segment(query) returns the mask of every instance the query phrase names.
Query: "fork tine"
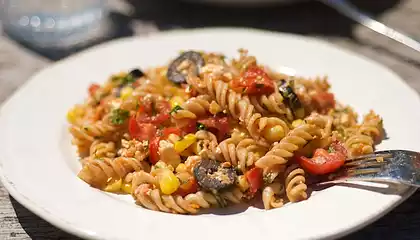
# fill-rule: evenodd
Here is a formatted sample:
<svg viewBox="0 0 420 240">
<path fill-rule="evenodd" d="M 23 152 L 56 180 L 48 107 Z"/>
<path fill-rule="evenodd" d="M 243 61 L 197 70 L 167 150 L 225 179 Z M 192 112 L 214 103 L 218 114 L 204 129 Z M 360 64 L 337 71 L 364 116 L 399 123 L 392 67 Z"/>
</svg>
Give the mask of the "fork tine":
<svg viewBox="0 0 420 240">
<path fill-rule="evenodd" d="M 347 177 L 352 177 L 364 175 L 373 174 L 377 173 L 382 169 L 380 168 L 367 168 L 363 169 L 351 169 L 346 172 Z"/>
<path fill-rule="evenodd" d="M 374 167 L 380 167 L 386 164 L 386 162 L 368 161 L 370 162 L 362 162 L 357 164 L 345 165 L 344 166 L 345 168 L 349 170 L 352 169 L 358 169 Z"/>
<path fill-rule="evenodd" d="M 384 161 L 379 161 L 375 158 L 371 158 L 367 159 L 361 159 L 356 161 L 346 162 L 345 162 L 344 166 L 348 167 L 357 166 L 362 164 L 377 163 L 387 163 L 387 162 L 389 158 L 386 158 L 382 160 Z"/>
<path fill-rule="evenodd" d="M 345 160 L 347 161 L 345 162 L 353 162 L 363 160 L 375 159 L 376 160 L 378 158 L 390 158 L 394 155 L 392 153 L 386 152 L 380 152 L 378 153 L 374 153 L 366 155 L 364 155 L 357 157 Z"/>
</svg>

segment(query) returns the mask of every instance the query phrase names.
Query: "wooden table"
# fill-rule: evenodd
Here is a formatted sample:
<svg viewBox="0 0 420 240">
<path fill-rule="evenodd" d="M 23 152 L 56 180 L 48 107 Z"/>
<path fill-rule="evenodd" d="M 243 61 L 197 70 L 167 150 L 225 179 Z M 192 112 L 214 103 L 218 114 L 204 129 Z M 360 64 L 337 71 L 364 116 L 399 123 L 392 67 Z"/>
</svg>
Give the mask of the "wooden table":
<svg viewBox="0 0 420 240">
<path fill-rule="evenodd" d="M 190 28 L 210 26 L 231 26 L 252 27 L 313 36 L 358 53 L 375 60 L 395 71 L 412 87 L 420 93 L 420 53 L 413 51 L 371 31 L 347 19 L 331 9 L 316 2 L 310 2 L 287 6 L 273 6 L 268 8 L 258 9 L 253 8 L 247 9 L 222 8 L 188 4 L 167 0 L 131 0 L 132 4 L 119 0 L 111 0 L 110 4 L 113 10 L 110 16 L 112 23 L 110 27 L 110 37 L 116 37 L 134 35 L 144 35 L 151 32 L 175 28 Z M 23 47 L 5 36 L 0 36 L 0 103 L 9 96 L 35 72 L 63 56 L 43 55 Z M 9 196 L 6 190 L 0 184 L 0 239 L 77 239 L 52 226 L 29 211 Z M 420 239 L 420 191 L 390 213 L 373 224 L 343 239 Z M 420 38 L 420 1 L 416 0 L 399 1 L 395 0 L 361 0 L 354 3 L 362 9 L 372 14 L 382 21 L 409 34 Z M 389 97 L 398 97 L 398 91 L 395 95 Z"/>
</svg>

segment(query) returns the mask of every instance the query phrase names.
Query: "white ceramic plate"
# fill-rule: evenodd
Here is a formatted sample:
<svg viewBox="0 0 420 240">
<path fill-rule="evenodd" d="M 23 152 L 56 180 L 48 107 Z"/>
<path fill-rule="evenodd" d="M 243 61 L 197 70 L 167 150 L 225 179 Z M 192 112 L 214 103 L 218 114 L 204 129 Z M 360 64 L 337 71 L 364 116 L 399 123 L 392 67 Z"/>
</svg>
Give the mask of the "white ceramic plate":
<svg viewBox="0 0 420 240">
<path fill-rule="evenodd" d="M 38 73 L 6 102 L 0 111 L 0 145 L 2 149 L 0 165 L 1 180 L 12 196 L 25 206 L 54 225 L 78 236 L 97 239 L 212 239 L 222 237 L 228 239 L 256 239 L 260 238 L 305 239 L 335 238 L 360 228 L 380 217 L 411 195 L 416 189 L 403 187 L 398 190 L 379 192 L 341 186 L 333 187 L 314 194 L 309 200 L 274 210 L 266 211 L 255 208 L 233 214 L 204 214 L 196 216 L 175 215 L 146 210 L 135 205 L 129 196 L 121 197 L 94 190 L 75 176 L 80 167 L 74 149 L 70 143 L 71 137 L 67 131 L 66 112 L 74 104 L 84 100 L 88 85 L 92 82 L 103 82 L 112 73 L 138 66 L 145 68 L 166 63 L 182 49 L 198 49 L 221 52 L 236 57 L 236 49 L 242 47 L 249 49 L 261 62 L 275 68 L 283 66 L 294 68 L 302 75 L 328 74 L 335 94 L 340 101 L 350 104 L 362 114 L 373 108 L 383 117 L 389 139 L 382 142 L 378 149 L 404 149 L 420 151 L 420 110 L 420 100 L 418 95 L 395 74 L 383 67 L 369 60 L 320 41 L 305 37 L 243 29 L 207 29 L 178 31 L 155 34 L 148 37 L 138 37 L 123 39 L 95 47 L 54 64 Z"/>
</svg>

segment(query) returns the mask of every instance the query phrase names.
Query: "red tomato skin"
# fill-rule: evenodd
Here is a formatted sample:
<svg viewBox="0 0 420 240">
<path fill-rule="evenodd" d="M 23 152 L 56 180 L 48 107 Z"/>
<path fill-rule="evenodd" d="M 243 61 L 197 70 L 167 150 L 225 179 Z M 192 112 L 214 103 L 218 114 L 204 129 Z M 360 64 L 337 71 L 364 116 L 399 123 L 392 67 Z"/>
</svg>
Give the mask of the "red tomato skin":
<svg viewBox="0 0 420 240">
<path fill-rule="evenodd" d="M 313 96 L 312 99 L 313 104 L 315 105 L 318 110 L 322 111 L 334 108 L 335 106 L 335 98 L 334 94 L 326 92 L 322 92 Z"/>
<path fill-rule="evenodd" d="M 252 95 L 263 94 L 268 94 L 274 92 L 274 82 L 263 69 L 257 66 L 250 66 L 242 75 L 241 77 L 234 79 L 232 83 L 232 87 L 246 94 Z"/>
<path fill-rule="evenodd" d="M 144 124 L 138 124 L 138 123 L 135 119 L 135 117 L 130 117 L 129 122 L 128 130 L 131 137 L 136 139 L 140 141 L 148 140 L 152 139 L 155 135 L 157 130 L 156 128 L 157 127 L 152 124 L 142 123 Z"/>
<path fill-rule="evenodd" d="M 163 135 L 166 139 L 170 134 L 174 134 L 176 135 L 181 136 L 181 129 L 180 129 L 176 127 L 171 127 L 163 129 Z"/>
<path fill-rule="evenodd" d="M 181 127 L 181 130 L 184 135 L 188 134 L 189 133 L 195 133 L 196 131 L 196 127 L 197 121 L 195 120 L 189 120 L 187 124 L 185 126 Z"/>
<path fill-rule="evenodd" d="M 297 156 L 296 159 L 301 166 L 308 172 L 314 175 L 322 175 L 334 172 L 335 171 L 341 167 L 345 162 L 345 156 L 341 153 L 333 152 L 335 153 L 329 153 L 324 149 L 317 149 L 314 155 L 311 159 L 304 156 Z M 314 158 L 318 158 L 316 157 L 321 157 L 325 158 L 325 162 L 324 163 L 320 164 L 314 161 Z"/>
<path fill-rule="evenodd" d="M 156 136 L 149 142 L 149 159 L 152 164 L 156 164 L 159 160 L 160 157 L 159 156 L 158 148 L 159 148 L 160 137 Z"/>
<path fill-rule="evenodd" d="M 333 142 L 330 146 L 335 153 L 340 154 L 345 158 L 346 158 L 348 153 L 347 150 L 343 145 L 343 144 L 337 141 L 335 142 Z"/>
<path fill-rule="evenodd" d="M 163 100 L 161 100 L 155 104 L 156 112 L 157 112 L 154 116 L 153 111 L 153 105 L 152 101 L 143 99 L 139 99 L 142 104 L 139 108 L 138 112 L 137 113 L 137 118 L 136 118 L 139 123 L 145 123 L 160 124 L 164 122 L 170 118 L 170 105 L 167 101 Z"/>
<path fill-rule="evenodd" d="M 224 139 L 226 135 L 230 130 L 230 126 L 228 117 L 224 117 L 212 116 L 211 117 L 199 119 L 197 122 L 202 124 L 206 126 L 206 128 L 215 130 L 217 134 L 218 140 L 220 140 Z"/>
<path fill-rule="evenodd" d="M 264 172 L 261 170 L 263 169 L 254 167 L 245 173 L 245 176 L 250 186 L 250 193 L 253 194 L 254 194 L 262 187 L 263 183 L 262 173 Z"/>
<path fill-rule="evenodd" d="M 88 89 L 88 91 L 90 95 L 90 96 L 94 96 L 95 92 L 100 88 L 100 85 L 95 83 L 94 83 L 90 85 Z"/>
</svg>

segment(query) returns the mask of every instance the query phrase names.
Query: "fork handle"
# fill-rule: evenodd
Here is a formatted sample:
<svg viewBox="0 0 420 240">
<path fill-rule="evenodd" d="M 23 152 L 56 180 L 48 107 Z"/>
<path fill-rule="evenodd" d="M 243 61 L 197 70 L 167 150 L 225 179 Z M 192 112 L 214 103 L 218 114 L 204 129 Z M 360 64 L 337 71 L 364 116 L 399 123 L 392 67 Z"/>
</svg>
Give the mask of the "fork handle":
<svg viewBox="0 0 420 240">
<path fill-rule="evenodd" d="M 390 27 L 389 27 L 382 23 L 374 19 L 367 14 L 362 12 L 346 0 L 318 0 L 325 4 L 332 7 L 342 14 L 359 23 L 367 27 L 376 32 L 386 36 L 419 52 L 420 52 L 420 42 L 409 36 Z"/>
</svg>

